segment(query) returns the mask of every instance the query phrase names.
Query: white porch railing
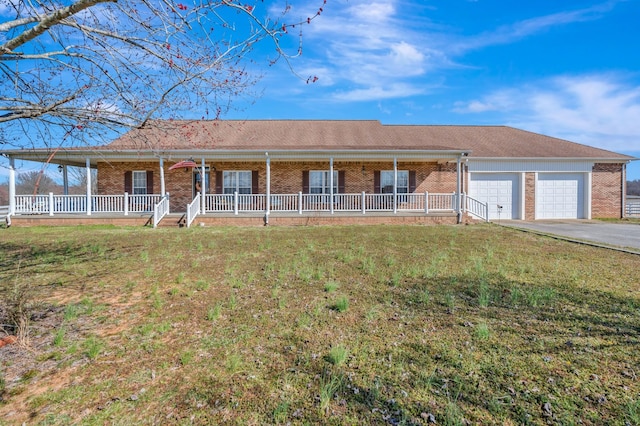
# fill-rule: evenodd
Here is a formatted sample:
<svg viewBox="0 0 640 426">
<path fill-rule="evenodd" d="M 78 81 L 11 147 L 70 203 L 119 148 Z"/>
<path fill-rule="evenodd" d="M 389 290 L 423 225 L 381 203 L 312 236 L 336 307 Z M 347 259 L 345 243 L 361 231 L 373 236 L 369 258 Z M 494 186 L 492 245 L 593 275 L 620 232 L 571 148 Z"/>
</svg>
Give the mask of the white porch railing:
<svg viewBox="0 0 640 426">
<path fill-rule="evenodd" d="M 427 214 L 431 212 L 456 212 L 458 196 L 454 193 L 420 193 L 376 194 L 364 192 L 357 194 L 306 194 L 300 192 L 296 194 L 270 194 L 270 213 L 285 212 L 302 214 L 306 212 L 346 212 L 366 214 L 368 212 L 411 212 Z M 132 195 L 126 193 L 119 195 L 93 195 L 89 198 L 84 195 L 19 195 L 15 197 L 15 214 L 83 214 L 106 213 L 127 215 L 131 213 L 153 213 L 155 226 L 169 210 L 168 196 L 164 197 L 158 194 L 140 195 Z M 198 214 L 225 213 L 230 214 L 251 213 L 265 213 L 267 208 L 267 199 L 265 194 L 215 194 L 197 195 L 187 207 L 188 227 Z M 463 205 L 471 213 L 479 217 L 486 216 L 482 211 L 483 205 L 467 196 Z M 204 210 L 201 209 L 202 197 L 204 197 Z"/>
<path fill-rule="evenodd" d="M 469 196 L 463 193 L 463 204 L 465 211 L 472 215 L 477 217 L 487 222 L 489 221 L 488 210 L 488 203 L 484 203 Z"/>
<path fill-rule="evenodd" d="M 191 203 L 189 203 L 187 207 L 186 218 L 186 226 L 189 227 L 195 218 L 200 212 L 201 197 L 201 193 L 199 191 L 194 198 Z"/>
<path fill-rule="evenodd" d="M 158 203 L 154 205 L 153 214 L 153 227 L 157 229 L 157 226 L 164 216 L 168 214 L 170 210 L 169 197 L 168 192 Z"/>
<path fill-rule="evenodd" d="M 87 205 L 87 195 L 55 195 L 51 193 L 47 195 L 16 195 L 15 214 L 47 214 L 52 215 L 56 214 L 99 213 L 122 213 L 126 215 L 130 212 L 141 213 L 148 213 L 153 212 L 154 206 L 161 201 L 162 196 L 158 194 L 130 195 L 126 193 L 118 195 L 91 195 L 89 205 Z"/>
<path fill-rule="evenodd" d="M 391 212 L 395 211 L 428 213 L 432 211 L 456 211 L 457 197 L 456 193 L 438 194 L 425 193 L 399 194 L 369 194 L 365 193 L 355 194 L 336 194 L 332 196 L 328 194 L 304 194 L 300 192 L 296 194 L 271 194 L 270 199 L 270 212 L 296 212 L 300 214 L 307 212 L 373 212 Z M 266 212 L 266 194 L 254 194 L 250 195 L 234 193 L 235 194 L 205 194 L 205 213 L 219 213 Z"/>
<path fill-rule="evenodd" d="M 2 205 L 4 206 L 0 206 L 0 218 L 4 218 L 5 220 L 6 225 L 9 226 L 11 225 L 10 206 L 8 205 Z"/>
</svg>

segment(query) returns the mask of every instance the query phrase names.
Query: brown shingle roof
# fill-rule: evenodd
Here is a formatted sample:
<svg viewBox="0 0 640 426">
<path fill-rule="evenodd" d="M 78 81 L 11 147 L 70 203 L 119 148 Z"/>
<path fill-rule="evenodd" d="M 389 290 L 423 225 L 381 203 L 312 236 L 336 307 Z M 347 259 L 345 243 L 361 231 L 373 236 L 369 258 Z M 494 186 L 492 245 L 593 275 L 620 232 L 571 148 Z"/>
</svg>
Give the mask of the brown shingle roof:
<svg viewBox="0 0 640 426">
<path fill-rule="evenodd" d="M 556 138 L 504 126 L 449 126 L 427 125 L 382 125 L 379 121 L 291 120 L 257 120 L 237 121 L 233 120 L 197 121 L 168 120 L 152 122 L 144 128 L 132 130 L 103 148 L 110 150 L 172 150 L 176 149 L 263 150 L 393 150 L 472 150 L 471 157 L 482 158 L 587 158 L 628 160 L 632 157 Z"/>
</svg>

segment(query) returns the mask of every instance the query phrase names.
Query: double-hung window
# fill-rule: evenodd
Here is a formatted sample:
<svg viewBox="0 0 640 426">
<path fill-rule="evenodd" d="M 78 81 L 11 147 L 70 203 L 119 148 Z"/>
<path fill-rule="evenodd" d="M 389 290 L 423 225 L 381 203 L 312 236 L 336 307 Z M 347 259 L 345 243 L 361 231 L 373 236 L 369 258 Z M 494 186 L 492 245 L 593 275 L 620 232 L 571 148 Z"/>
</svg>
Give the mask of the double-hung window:
<svg viewBox="0 0 640 426">
<path fill-rule="evenodd" d="M 132 171 L 132 186 L 133 194 L 142 195 L 147 194 L 147 171 Z"/>
<path fill-rule="evenodd" d="M 329 194 L 331 193 L 330 189 L 331 185 L 330 178 L 330 171 L 309 171 L 309 194 Z M 338 171 L 333 171 L 333 193 L 338 193 Z"/>
<path fill-rule="evenodd" d="M 393 193 L 394 183 L 394 171 L 380 171 L 380 189 L 382 193 Z M 409 193 L 409 171 L 397 171 L 397 193 Z"/>
<path fill-rule="evenodd" d="M 223 194 L 232 194 L 236 192 L 239 194 L 252 194 L 252 171 L 223 171 Z"/>
</svg>

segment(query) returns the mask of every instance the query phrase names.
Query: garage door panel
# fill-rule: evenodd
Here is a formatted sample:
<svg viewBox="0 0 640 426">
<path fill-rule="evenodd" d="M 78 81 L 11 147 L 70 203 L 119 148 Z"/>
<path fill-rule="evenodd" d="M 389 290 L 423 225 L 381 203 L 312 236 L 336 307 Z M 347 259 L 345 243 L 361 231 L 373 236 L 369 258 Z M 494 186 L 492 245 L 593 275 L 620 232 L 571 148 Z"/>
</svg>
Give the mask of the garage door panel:
<svg viewBox="0 0 640 426">
<path fill-rule="evenodd" d="M 518 218 L 518 203 L 519 197 L 518 184 L 519 180 L 517 174 L 509 173 L 484 173 L 480 174 L 472 174 L 470 181 L 470 196 L 480 201 L 488 204 L 489 212 L 489 219 L 514 219 Z M 503 206 L 500 212 L 498 206 Z"/>
<path fill-rule="evenodd" d="M 577 173 L 542 173 L 538 175 L 536 202 L 536 219 L 574 219 L 583 217 L 584 207 L 584 179 L 583 174 Z"/>
</svg>

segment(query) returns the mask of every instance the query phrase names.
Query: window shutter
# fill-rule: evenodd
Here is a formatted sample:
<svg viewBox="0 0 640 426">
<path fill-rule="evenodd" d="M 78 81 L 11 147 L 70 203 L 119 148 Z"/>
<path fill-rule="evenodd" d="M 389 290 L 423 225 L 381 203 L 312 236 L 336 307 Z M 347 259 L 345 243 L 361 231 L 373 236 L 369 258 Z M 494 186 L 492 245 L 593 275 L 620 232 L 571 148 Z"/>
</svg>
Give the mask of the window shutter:
<svg viewBox="0 0 640 426">
<path fill-rule="evenodd" d="M 215 174 L 216 183 L 215 188 L 215 193 L 218 194 L 222 194 L 223 192 L 223 172 L 221 171 L 216 171 Z"/>
<path fill-rule="evenodd" d="M 128 194 L 132 194 L 132 171 L 126 171 L 124 174 L 124 192 L 127 192 Z"/>
<path fill-rule="evenodd" d="M 346 192 L 345 189 L 345 171 L 339 171 L 338 174 L 338 193 L 344 194 Z"/>
<path fill-rule="evenodd" d="M 259 192 L 259 172 L 254 170 L 253 172 L 252 170 L 252 193 L 254 194 L 258 194 Z"/>
<path fill-rule="evenodd" d="M 146 183 L 147 185 L 146 190 L 147 194 L 153 194 L 153 171 L 147 171 L 146 174 Z"/>
<path fill-rule="evenodd" d="M 414 170 L 410 171 L 409 172 L 409 193 L 413 193 L 415 191 L 416 187 L 416 171 Z"/>
<path fill-rule="evenodd" d="M 374 193 L 381 193 L 381 189 L 380 185 L 381 181 L 380 171 L 374 171 Z"/>
<path fill-rule="evenodd" d="M 308 194 L 309 192 L 309 171 L 303 171 L 302 180 L 303 193 Z"/>
</svg>

